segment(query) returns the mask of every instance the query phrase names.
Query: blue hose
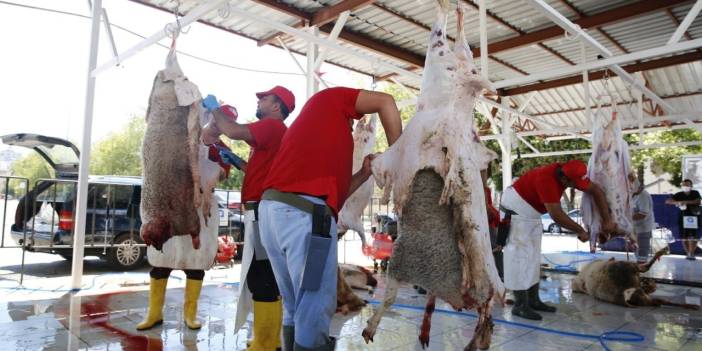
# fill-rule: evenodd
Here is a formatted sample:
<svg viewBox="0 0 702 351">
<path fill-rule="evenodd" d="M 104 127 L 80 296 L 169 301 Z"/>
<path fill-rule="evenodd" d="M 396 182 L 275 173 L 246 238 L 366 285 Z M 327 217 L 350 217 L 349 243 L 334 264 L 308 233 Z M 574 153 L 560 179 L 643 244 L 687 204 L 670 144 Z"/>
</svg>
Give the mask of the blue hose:
<svg viewBox="0 0 702 351">
<path fill-rule="evenodd" d="M 578 263 L 589 262 L 596 260 L 596 254 L 580 251 L 574 251 L 572 252 L 560 252 L 566 254 L 589 256 L 588 258 L 584 259 L 575 260 L 571 261 L 566 264 L 560 264 L 556 263 L 551 260 L 544 254 L 542 255 L 546 261 L 552 265 L 554 270 L 560 271 L 573 272 L 578 272 L 574 265 Z"/>
<path fill-rule="evenodd" d="M 646 337 L 636 333 L 623 331 L 617 331 L 605 332 L 599 335 L 578 333 L 574 332 L 562 331 L 533 325 L 525 323 L 516 322 L 498 319 L 493 319 L 493 321 L 503 324 L 508 325 L 536 330 L 548 333 L 572 337 L 590 339 L 599 341 L 604 350 L 611 351 L 611 349 L 606 346 L 605 341 L 626 342 L 642 342 Z M 461 312 L 442 309 L 435 309 L 434 312 L 459 316 L 467 316 L 473 318 L 478 318 L 478 314 Z M 422 307 L 405 304 L 393 304 L 392 307 L 422 311 L 425 311 Z M 381 302 L 373 300 L 368 302 L 370 304 L 379 305 Z"/>
</svg>

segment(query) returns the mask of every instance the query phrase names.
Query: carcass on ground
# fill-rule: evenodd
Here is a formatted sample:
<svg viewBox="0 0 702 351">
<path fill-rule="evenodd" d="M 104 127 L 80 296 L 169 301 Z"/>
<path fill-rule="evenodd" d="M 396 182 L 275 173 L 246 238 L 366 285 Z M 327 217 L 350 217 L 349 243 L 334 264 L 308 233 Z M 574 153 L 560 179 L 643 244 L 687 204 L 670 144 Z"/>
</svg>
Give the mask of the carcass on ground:
<svg viewBox="0 0 702 351">
<path fill-rule="evenodd" d="M 449 48 L 445 30 L 448 12 L 448 2 L 443 0 L 431 34 L 423 76 L 417 114 L 408 124 L 399 140 L 373 162 L 373 173 L 379 186 L 385 187 L 385 201 L 392 192 L 395 210 L 399 217 L 399 235 L 394 244 L 388 272 L 387 290 L 383 303 L 368 322 L 363 334 L 367 342 L 372 340 L 384 311 L 393 304 L 400 282 L 418 285 L 430 291 L 425 318 L 419 338 L 423 346 L 428 345 L 431 314 L 436 297 L 449 303 L 456 310 L 477 308 L 479 318 L 475 333 L 466 350 L 487 349 L 490 344 L 493 324 L 490 315 L 493 302 L 504 298 L 504 288 L 497 272 L 491 251 L 484 195 L 480 172 L 496 156 L 481 144 L 473 124 L 473 110 L 476 98 L 486 89 L 491 89 L 491 85 L 476 69 L 468 46 L 464 39 L 462 9 L 458 9 L 458 31 L 454 51 Z"/>
<path fill-rule="evenodd" d="M 623 139 L 620 125 L 615 109 L 605 112 L 605 108 L 599 108 L 594 115 L 593 122 L 592 145 L 593 151 L 588 164 L 588 177 L 602 188 L 606 196 L 612 218 L 617 225 L 621 234 L 626 235 L 627 243 L 633 249 L 636 244 L 636 236 L 633 232 L 633 226 L 632 197 L 635 190 L 631 181 L 632 170 L 627 141 Z M 604 243 L 609 239 L 609 234 L 601 231 L 601 218 L 591 195 L 584 193 L 582 202 L 583 220 L 585 226 L 591 235 L 591 252 L 595 251 L 597 242 Z"/>
<path fill-rule="evenodd" d="M 689 309 L 700 310 L 699 305 L 673 303 L 667 300 L 650 296 L 656 289 L 656 284 L 653 279 L 640 277 L 640 273 L 645 273 L 669 249 L 665 248 L 658 251 L 648 263 L 641 264 L 631 261 L 617 261 L 613 258 L 606 260 L 596 260 L 589 263 L 581 270 L 573 281 L 572 286 L 573 291 L 588 294 L 600 300 L 627 307 L 672 305 Z"/>
<path fill-rule="evenodd" d="M 351 312 L 356 312 L 366 305 L 367 301 L 361 298 L 354 293 L 353 289 L 362 289 L 371 292 L 377 285 L 377 281 L 369 270 L 357 265 L 345 264 L 339 264 L 338 270 L 337 293 L 337 311 L 345 315 Z"/>
</svg>

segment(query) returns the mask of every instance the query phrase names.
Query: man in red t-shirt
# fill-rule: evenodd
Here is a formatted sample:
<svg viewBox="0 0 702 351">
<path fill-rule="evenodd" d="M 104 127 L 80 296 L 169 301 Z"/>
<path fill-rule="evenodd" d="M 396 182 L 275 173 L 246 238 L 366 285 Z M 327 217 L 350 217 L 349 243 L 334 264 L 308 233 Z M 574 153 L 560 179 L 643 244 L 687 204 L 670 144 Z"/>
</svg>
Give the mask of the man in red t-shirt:
<svg viewBox="0 0 702 351">
<path fill-rule="evenodd" d="M 237 314 L 235 322 L 235 333 L 245 324 L 253 300 L 254 318 L 253 322 L 254 336 L 247 350 L 254 351 L 266 351 L 280 348 L 280 336 L 282 321 L 282 304 L 272 268 L 265 250 L 260 243 L 260 235 L 257 215 L 259 202 L 263 192 L 263 182 L 268 174 L 287 128 L 283 121 L 295 107 L 295 96 L 285 87 L 277 86 L 268 91 L 257 93 L 258 103 L 256 114 L 259 121 L 249 124 L 239 124 L 227 116 L 231 117 L 231 111 L 224 108 L 213 109 L 214 123 L 209 124 L 203 132 L 203 136 L 213 136 L 221 133 L 232 139 L 244 141 L 252 147 L 248 162 L 238 160 L 234 163 L 245 172 L 242 189 L 242 201 L 246 210 L 244 216 L 245 240 L 240 281 L 240 294 L 237 305 Z M 238 158 L 232 155 L 223 159 Z"/>
<path fill-rule="evenodd" d="M 515 296 L 515 303 L 511 314 L 534 320 L 543 319 L 536 311 L 555 312 L 556 308 L 545 304 L 539 298 L 540 265 L 542 226 L 541 215 L 548 212 L 553 220 L 562 227 L 577 233 L 579 239 L 584 242 L 588 240 L 590 236 L 586 230 L 570 218 L 562 209 L 560 200 L 566 188 L 573 187 L 592 195 L 602 219 L 604 232 L 613 232 L 617 229 L 610 215 L 605 195 L 599 186 L 587 179 L 587 166 L 581 160 L 572 160 L 565 163 L 554 163 L 531 170 L 524 174 L 510 187 L 503 192 L 500 208 L 511 214 L 509 235 L 504 251 L 504 279 L 505 287 L 513 291 Z"/>
<path fill-rule="evenodd" d="M 260 206 L 262 240 L 272 264 L 284 303 L 283 328 L 284 349 L 307 350 L 334 350 L 335 340 L 329 336 L 329 326 L 336 309 L 337 257 L 337 232 L 335 219 L 344 202 L 371 174 L 370 163 L 374 156 L 370 155 L 364 159 L 363 166 L 356 174 L 352 174 L 353 153 L 352 122 L 365 114 L 378 113 L 390 146 L 399 138 L 402 126 L 399 112 L 392 97 L 383 93 L 340 87 L 323 90 L 312 96 L 303 107 L 299 115 L 286 133 L 264 185 L 265 191 Z"/>
</svg>

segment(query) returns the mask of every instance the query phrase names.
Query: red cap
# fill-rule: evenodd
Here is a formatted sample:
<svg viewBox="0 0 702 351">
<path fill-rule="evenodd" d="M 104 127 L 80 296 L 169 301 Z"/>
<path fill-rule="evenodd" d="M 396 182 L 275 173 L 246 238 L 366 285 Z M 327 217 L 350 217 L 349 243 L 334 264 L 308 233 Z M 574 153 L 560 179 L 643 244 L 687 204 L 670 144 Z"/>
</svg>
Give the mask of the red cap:
<svg viewBox="0 0 702 351">
<path fill-rule="evenodd" d="M 220 110 L 226 115 L 230 117 L 233 121 L 236 121 L 238 114 L 237 110 L 233 106 L 224 104 L 226 105 L 224 105 L 220 106 Z"/>
<path fill-rule="evenodd" d="M 279 98 L 288 109 L 288 112 L 292 112 L 295 107 L 295 97 L 291 91 L 281 86 L 276 86 L 269 90 L 270 91 L 260 92 L 256 93 L 256 96 L 260 99 L 268 95 L 274 95 Z"/>
<path fill-rule="evenodd" d="M 561 169 L 566 177 L 575 183 L 576 188 L 583 191 L 587 189 L 590 185 L 590 181 L 587 175 L 587 166 L 583 161 L 579 160 L 570 160 L 561 166 Z"/>
</svg>

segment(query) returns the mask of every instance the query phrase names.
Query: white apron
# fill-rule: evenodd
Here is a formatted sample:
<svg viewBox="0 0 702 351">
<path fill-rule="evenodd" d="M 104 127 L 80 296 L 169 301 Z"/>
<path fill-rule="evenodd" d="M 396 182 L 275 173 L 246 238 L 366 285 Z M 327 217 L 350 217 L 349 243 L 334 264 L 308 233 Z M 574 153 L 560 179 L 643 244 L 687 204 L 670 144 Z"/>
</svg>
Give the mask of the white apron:
<svg viewBox="0 0 702 351">
<path fill-rule="evenodd" d="M 237 306 L 234 333 L 235 333 L 246 323 L 248 315 L 251 312 L 253 303 L 252 294 L 248 287 L 246 278 L 252 262 L 254 253 L 254 236 L 259 236 L 258 224 L 255 220 L 255 214 L 253 210 L 248 210 L 244 212 L 244 224 L 245 228 L 244 243 L 244 250 L 242 256 L 240 281 L 239 286 L 239 298 L 237 302 Z"/>
<path fill-rule="evenodd" d="M 526 290 L 540 281 L 540 276 L 542 227 L 541 215 L 516 192 L 512 186 L 503 191 L 501 206 L 517 213 L 517 215 L 512 215 L 509 234 L 504 251 L 504 281 L 506 289 L 515 290 Z"/>
<path fill-rule="evenodd" d="M 201 212 L 199 209 L 198 214 L 200 221 L 200 249 L 193 249 L 191 235 L 185 235 L 173 236 L 165 242 L 162 248 L 162 252 L 157 250 L 152 246 L 147 246 L 147 255 L 149 263 L 155 267 L 164 267 L 174 269 L 206 270 L 213 267 L 218 246 L 218 233 L 219 225 L 217 209 L 218 211 L 218 205 L 214 196 L 211 203 L 210 217 L 206 226 Z"/>
</svg>

